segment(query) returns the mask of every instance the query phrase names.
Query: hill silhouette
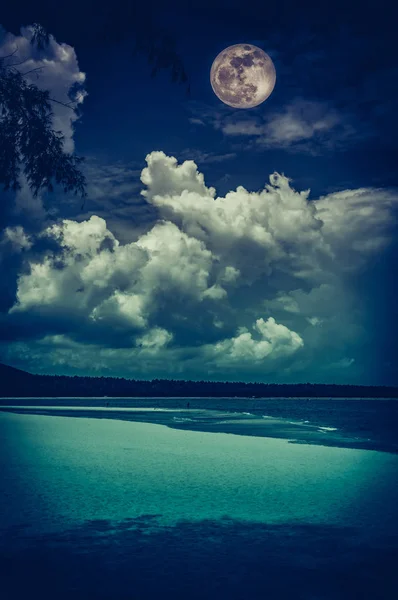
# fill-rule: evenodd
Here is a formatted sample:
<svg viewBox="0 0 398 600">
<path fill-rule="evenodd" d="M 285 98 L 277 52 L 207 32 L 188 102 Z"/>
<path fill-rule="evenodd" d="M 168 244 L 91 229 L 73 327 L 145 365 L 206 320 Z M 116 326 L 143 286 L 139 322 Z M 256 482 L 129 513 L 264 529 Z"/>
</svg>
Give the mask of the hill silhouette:
<svg viewBox="0 0 398 600">
<path fill-rule="evenodd" d="M 22 370 L 0 363 L 0 381 L 2 385 L 7 378 L 16 378 L 25 376 L 29 378 L 34 377 L 34 375 Z"/>
<path fill-rule="evenodd" d="M 302 383 L 298 384 L 253 383 L 238 382 L 196 381 L 155 379 L 150 381 L 108 377 L 94 377 L 43 375 L 37 375 L 0 363 L 0 397 L 158 397 L 255 397 L 259 398 L 274 397 L 308 397 L 351 398 L 355 397 L 368 398 L 398 398 L 398 387 Z"/>
</svg>

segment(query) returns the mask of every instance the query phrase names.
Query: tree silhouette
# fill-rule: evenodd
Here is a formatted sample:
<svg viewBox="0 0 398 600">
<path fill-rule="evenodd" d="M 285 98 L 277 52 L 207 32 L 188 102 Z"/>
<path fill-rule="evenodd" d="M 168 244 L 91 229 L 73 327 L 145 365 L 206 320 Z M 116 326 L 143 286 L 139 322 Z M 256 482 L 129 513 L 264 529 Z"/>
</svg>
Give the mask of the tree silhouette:
<svg viewBox="0 0 398 600">
<path fill-rule="evenodd" d="M 35 46 L 40 50 L 44 49 L 48 46 L 50 39 L 50 35 L 42 25 L 38 23 L 34 23 L 32 27 L 33 27 L 33 34 L 31 40 L 31 44 Z"/>
<path fill-rule="evenodd" d="M 30 397 L 101 397 L 105 395 L 117 397 L 179 397 L 186 398 L 190 397 L 229 398 L 235 397 L 246 398 L 346 398 L 398 398 L 398 387 L 324 384 L 282 384 L 234 381 L 202 381 L 157 379 L 149 380 L 141 380 L 112 377 L 98 377 L 54 375 L 34 375 L 0 363 L 0 379 L 2 383 L 0 390 L 0 397 L 26 396 L 28 391 Z"/>
<path fill-rule="evenodd" d="M 79 166 L 84 159 L 64 151 L 64 137 L 62 133 L 53 129 L 53 119 L 52 102 L 63 103 L 51 98 L 49 91 L 40 89 L 25 79 L 28 72 L 23 73 L 15 67 L 23 65 L 15 61 L 16 53 L 0 58 L 0 183 L 6 191 L 10 190 L 17 191 L 21 186 L 20 179 L 23 172 L 34 197 L 42 190 L 54 191 L 54 185 L 60 185 L 65 192 L 73 192 L 84 198 L 86 194 L 86 179 Z M 32 42 L 41 45 L 48 43 L 48 36 L 41 26 L 35 25 Z M 64 105 L 73 110 L 72 105 Z"/>
<path fill-rule="evenodd" d="M 35 196 L 42 190 L 53 191 L 55 185 L 60 185 L 65 192 L 72 192 L 86 198 L 86 179 L 79 167 L 84 159 L 73 154 L 66 153 L 63 148 L 64 137 L 62 133 L 53 129 L 52 120 L 53 114 L 51 103 L 60 101 L 50 97 L 49 92 L 27 82 L 25 77 L 28 73 L 22 73 L 16 68 L 24 63 L 13 62 L 16 53 L 0 58 L 0 183 L 6 191 L 10 190 L 17 191 L 21 186 L 21 174 L 24 174 L 30 188 Z M 182 60 L 177 51 L 175 40 L 166 31 L 156 27 L 147 19 L 146 26 L 135 30 L 135 46 L 132 54 L 142 53 L 147 56 L 149 62 L 152 66 L 151 75 L 155 76 L 161 69 L 170 71 L 172 83 L 185 84 L 188 96 L 190 92 L 190 84 Z M 132 31 L 126 27 L 131 4 L 120 0 L 116 0 L 118 11 L 113 4 L 104 27 L 100 30 L 99 37 L 105 43 L 120 39 Z M 38 23 L 34 23 L 31 44 L 42 50 L 48 46 L 51 37 L 45 27 Z M 73 106 L 63 104 L 72 110 Z"/>
<path fill-rule="evenodd" d="M 109 44 L 126 40 L 134 39 L 134 45 L 132 49 L 132 55 L 142 54 L 147 58 L 152 67 L 151 72 L 152 77 L 156 76 L 162 69 L 170 73 L 172 83 L 185 85 L 187 95 L 190 95 L 190 81 L 184 65 L 184 61 L 178 50 L 176 40 L 169 30 L 156 24 L 153 15 L 157 12 L 151 4 L 130 2 L 132 0 L 116 0 L 105 8 L 104 17 L 95 38 L 102 44 Z"/>
</svg>

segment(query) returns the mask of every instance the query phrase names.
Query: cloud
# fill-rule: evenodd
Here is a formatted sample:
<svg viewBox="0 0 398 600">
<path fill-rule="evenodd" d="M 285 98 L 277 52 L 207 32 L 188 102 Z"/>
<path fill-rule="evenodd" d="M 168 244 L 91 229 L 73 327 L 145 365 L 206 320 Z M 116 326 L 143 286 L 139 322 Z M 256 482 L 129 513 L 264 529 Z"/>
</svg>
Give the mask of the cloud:
<svg viewBox="0 0 398 600">
<path fill-rule="evenodd" d="M 221 124 L 216 120 L 216 126 L 227 136 L 243 136 L 255 138 L 255 143 L 263 148 L 285 149 L 290 151 L 317 154 L 322 150 L 341 147 L 346 145 L 353 131 L 347 118 L 325 102 L 304 100 L 303 98 L 297 98 L 277 111 L 268 111 L 251 118 L 238 119 L 233 116 L 228 116 L 223 119 Z"/>
<path fill-rule="evenodd" d="M 334 368 L 346 369 L 352 366 L 356 359 L 352 358 L 344 357 L 344 358 L 329 365 L 328 366 L 327 368 L 336 369 Z"/>
<path fill-rule="evenodd" d="M 259 193 L 250 192 L 240 186 L 223 197 L 215 198 L 215 189 L 205 187 L 203 176 L 197 171 L 195 163 L 187 161 L 182 165 L 177 165 L 177 161 L 159 152 L 153 152 L 148 159 L 148 167 L 143 170 L 142 179 L 148 189 L 142 192 L 146 199 L 156 207 L 161 217 L 174 222 L 187 234 L 203 241 L 218 257 L 220 273 L 227 256 L 233 266 L 242 271 L 243 282 L 252 283 L 262 275 L 271 276 L 273 262 L 279 264 L 279 269 L 296 277 L 304 276 L 308 272 L 320 274 L 326 263 L 333 258 L 333 252 L 321 233 L 322 221 L 318 218 L 314 204 L 308 202 L 308 192 L 297 193 L 289 187 L 289 179 L 275 172 L 270 178 L 270 183 Z M 162 185 L 166 173 L 168 184 Z M 247 255 L 255 259 L 248 264 Z M 189 173 L 189 184 L 185 175 Z M 159 193 L 161 187 L 166 193 Z M 176 192 L 170 189 L 171 184 Z"/>
<path fill-rule="evenodd" d="M 98 216 L 106 220 L 108 229 L 112 232 L 122 245 L 136 240 L 142 235 L 151 229 L 157 220 L 157 210 L 145 200 L 141 194 L 142 184 L 140 178 L 144 161 L 120 161 L 108 163 L 88 153 L 82 167 L 87 180 L 87 197 L 82 205 L 82 200 L 73 195 L 54 192 L 46 198 L 46 211 L 40 197 L 35 204 L 28 188 L 24 189 L 25 194 L 17 199 L 12 221 L 18 223 L 26 224 L 26 229 L 31 231 L 35 226 L 41 229 L 61 216 L 68 220 L 87 221 L 92 216 Z"/>
<path fill-rule="evenodd" d="M 253 136 L 264 135 L 266 132 L 266 126 L 252 120 L 246 119 L 246 120 L 226 122 L 222 127 L 222 130 L 225 135 L 236 136 Z"/>
<path fill-rule="evenodd" d="M 197 118 L 201 118 L 205 124 L 222 133 L 226 139 L 235 138 L 253 151 L 267 149 L 282 149 L 290 152 L 316 155 L 331 150 L 344 149 L 370 136 L 371 132 L 368 126 L 364 127 L 355 114 L 354 107 L 348 104 L 335 105 L 329 100 L 315 100 L 298 95 L 275 109 L 255 110 L 243 118 L 241 113 L 221 105 L 215 108 L 192 102 L 189 107 L 192 114 Z"/>
<path fill-rule="evenodd" d="M 188 119 L 190 123 L 197 125 L 199 125 L 204 126 L 205 124 L 201 119 L 193 117 L 192 117 Z"/>
<path fill-rule="evenodd" d="M 204 181 L 204 175 L 197 170 L 197 166 L 192 160 L 188 160 L 180 165 L 175 157 L 170 157 L 159 151 L 155 151 L 147 155 L 146 160 L 148 166 L 142 170 L 141 181 L 146 185 L 148 189 L 141 192 L 148 202 L 152 203 L 152 199 L 181 195 L 192 192 L 202 195 L 209 195 L 214 198 L 215 193 L 215 189 L 206 187 Z"/>
<path fill-rule="evenodd" d="M 308 140 L 317 136 L 321 137 L 325 133 L 329 134 L 335 127 L 341 123 L 341 117 L 326 105 L 318 102 L 297 101 L 288 105 L 283 112 L 271 115 L 268 120 L 265 135 L 262 139 L 262 143 L 267 146 L 275 147 L 294 144 L 303 140 Z"/>
<path fill-rule="evenodd" d="M 321 324 L 323 320 L 318 317 L 307 317 L 307 320 L 312 326 L 316 326 Z"/>
<path fill-rule="evenodd" d="M 154 327 L 142 336 L 138 337 L 136 341 L 136 345 L 140 347 L 145 351 L 149 353 L 157 353 L 160 348 L 164 348 L 173 338 L 172 334 L 164 329 L 158 327 Z"/>
<path fill-rule="evenodd" d="M 7 64 L 23 63 L 15 67 L 22 73 L 27 73 L 26 81 L 35 85 L 40 89 L 48 90 L 52 98 L 61 103 L 68 104 L 73 100 L 76 105 L 82 104 L 87 94 L 83 87 L 86 77 L 85 73 L 80 70 L 74 48 L 67 44 L 57 42 L 54 37 L 50 34 L 49 46 L 43 50 L 39 50 L 30 43 L 33 32 L 32 27 L 21 27 L 21 34 L 17 36 L 0 30 L 0 56 L 6 56 L 16 51 L 13 57 L 7 60 Z M 56 102 L 51 104 L 54 113 L 53 122 L 54 129 L 62 132 L 65 136 L 64 147 L 66 152 L 73 152 L 74 148 L 73 136 L 74 132 L 74 124 L 79 116 L 72 110 Z"/>
<path fill-rule="evenodd" d="M 136 162 L 126 162 L 120 161 L 109 165 L 92 156 L 87 156 L 83 168 L 88 182 L 87 189 L 88 196 L 81 211 L 81 203 L 73 196 L 61 196 L 57 201 L 63 215 L 74 219 L 77 211 L 79 221 L 88 219 L 94 215 L 106 219 L 107 226 L 121 243 L 128 243 L 136 239 L 151 228 L 155 222 L 157 217 L 156 210 L 146 202 L 140 193 L 142 188 L 140 177 L 142 169 Z"/>
<path fill-rule="evenodd" d="M 243 147 L 259 151 L 269 148 L 281 148 L 290 152 L 312 154 L 328 154 L 332 151 L 358 148 L 361 153 L 365 150 L 374 156 L 376 151 L 396 154 L 398 126 L 395 89 L 398 73 L 394 37 L 388 25 L 368 27 L 371 19 L 363 29 L 358 23 L 359 12 L 351 22 L 329 22 L 327 29 L 311 26 L 310 10 L 304 19 L 300 16 L 283 18 L 279 26 L 272 22 L 264 39 L 253 41 L 268 52 L 275 63 L 277 74 L 277 84 L 274 94 L 260 108 L 247 112 L 235 111 L 216 101 L 211 105 L 189 102 L 190 118 L 201 121 L 218 132 L 223 132 L 228 139 L 239 140 Z M 377 12 L 385 17 L 385 8 Z M 332 21 L 339 12 L 334 10 L 335 15 L 330 15 Z"/>
<path fill-rule="evenodd" d="M 262 317 L 256 321 L 254 328 L 261 337 L 257 341 L 246 328 L 242 328 L 238 336 L 225 340 L 216 344 L 214 348 L 214 353 L 221 356 L 221 361 L 237 361 L 239 365 L 246 361 L 258 363 L 269 357 L 274 359 L 283 356 L 288 356 L 293 353 L 304 345 L 302 338 L 296 333 L 289 330 L 286 326 L 276 323 L 274 318 L 270 317 L 266 322 Z"/>
<path fill-rule="evenodd" d="M 306 23 L 301 26 L 301 35 L 287 36 L 275 31 L 267 41 L 271 45 L 280 48 L 278 64 L 279 81 L 287 81 L 289 87 L 286 94 L 306 98 L 320 98 L 344 118 L 346 145 L 360 144 L 362 149 L 366 146 L 372 153 L 376 148 L 391 149 L 396 146 L 397 124 L 393 90 L 398 72 L 390 35 L 379 35 L 377 27 L 373 27 L 372 31 L 361 31 L 357 26 L 339 23 L 330 37 L 322 31 L 317 32 Z M 374 51 L 375 43 L 378 48 L 376 60 Z M 337 135 L 338 127 L 333 135 L 333 143 Z M 378 38 L 371 41 L 373 33 Z"/>
<path fill-rule="evenodd" d="M 180 161 L 193 160 L 197 164 L 202 164 L 221 163 L 226 161 L 237 157 L 236 153 L 217 154 L 209 152 L 205 152 L 197 149 L 191 149 L 189 148 L 177 154 Z"/>
<path fill-rule="evenodd" d="M 14 227 L 9 227 L 5 228 L 0 244 L 5 245 L 8 243 L 10 243 L 14 252 L 18 252 L 30 249 L 32 244 L 29 237 L 21 226 L 16 226 Z"/>
<path fill-rule="evenodd" d="M 396 210 L 397 202 L 396 191 L 380 188 L 360 188 L 360 189 L 334 193 L 321 197 L 317 202 L 317 211 L 324 224 L 325 237 L 333 244 L 336 258 L 345 272 L 354 271 L 366 264 L 369 256 L 380 252 L 391 242 L 391 235 L 389 234 L 397 223 L 397 214 Z"/>
<path fill-rule="evenodd" d="M 219 198 L 192 160 L 179 164 L 177 159 L 155 150 L 146 157 L 147 166 L 141 172 L 142 198 L 157 213 L 156 221 L 133 241 L 122 243 L 103 218 L 93 215 L 80 222 L 65 218 L 45 227 L 40 233 L 27 235 L 22 228 L 7 230 L 3 235 L 13 252 L 23 257 L 18 273 L 16 301 L 0 322 L 3 338 L 14 340 L 0 345 L 0 355 L 5 360 L 42 370 L 60 364 L 63 370 L 92 370 L 135 376 L 165 376 L 226 378 L 283 379 L 305 377 L 309 368 L 335 365 L 327 373 L 339 373 L 347 355 L 353 359 L 349 369 L 361 369 L 355 352 L 366 337 L 366 311 L 362 309 L 351 283 L 353 275 L 360 273 L 389 244 L 394 231 L 394 213 L 398 201 L 395 191 L 372 189 L 348 190 L 309 201 L 309 191 L 296 192 L 288 178 L 275 172 L 263 190 L 251 192 L 241 186 Z"/>
<path fill-rule="evenodd" d="M 4 57 L 15 53 L 7 59 L 7 65 L 13 65 L 22 73 L 26 73 L 25 78 L 27 82 L 35 85 L 40 89 L 49 91 L 50 97 L 56 101 L 51 103 L 53 114 L 53 128 L 64 135 L 64 148 L 67 153 L 71 153 L 75 151 L 74 138 L 75 126 L 79 118 L 79 113 L 64 105 L 72 102 L 79 109 L 88 93 L 83 89 L 86 76 L 80 69 L 74 48 L 67 44 L 57 42 L 54 37 L 50 36 L 49 44 L 47 48 L 39 50 L 30 43 L 33 31 L 31 27 L 22 27 L 20 35 L 16 36 L 6 32 L 0 27 L 0 57 Z M 12 207 L 10 211 L 12 219 L 18 218 L 27 227 L 35 228 L 45 220 L 48 215 L 43 203 L 42 195 L 33 197 L 25 178 L 21 176 L 22 189 L 14 195 L 9 194 L 2 201 L 12 201 Z"/>
<path fill-rule="evenodd" d="M 88 193 L 90 200 L 101 201 L 108 198 L 114 202 L 125 198 L 131 200 L 131 196 L 141 189 L 140 177 L 141 169 L 137 169 L 135 163 L 125 163 L 121 162 L 112 164 L 103 164 L 94 157 L 89 156 L 84 167 L 88 182 Z"/>
</svg>

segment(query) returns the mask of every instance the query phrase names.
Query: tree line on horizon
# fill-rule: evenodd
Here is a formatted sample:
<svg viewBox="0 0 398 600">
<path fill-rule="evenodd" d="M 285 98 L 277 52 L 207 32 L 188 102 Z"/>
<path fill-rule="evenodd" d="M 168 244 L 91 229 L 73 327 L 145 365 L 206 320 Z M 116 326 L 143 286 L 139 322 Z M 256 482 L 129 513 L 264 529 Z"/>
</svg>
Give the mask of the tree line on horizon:
<svg viewBox="0 0 398 600">
<path fill-rule="evenodd" d="M 327 397 L 398 398 L 398 387 L 307 383 L 287 384 L 248 382 L 199 381 L 166 379 L 140 380 L 111 377 L 88 377 L 59 375 L 34 375 L 21 371 L 14 373 L 11 369 L 1 375 L 0 397 L 16 397 L 20 396 L 43 397 L 60 397 L 64 396 L 77 397 L 101 397 L 105 396 L 114 397 L 168 397 L 172 396 L 181 397 L 252 397 L 256 398 L 273 397 Z"/>
</svg>

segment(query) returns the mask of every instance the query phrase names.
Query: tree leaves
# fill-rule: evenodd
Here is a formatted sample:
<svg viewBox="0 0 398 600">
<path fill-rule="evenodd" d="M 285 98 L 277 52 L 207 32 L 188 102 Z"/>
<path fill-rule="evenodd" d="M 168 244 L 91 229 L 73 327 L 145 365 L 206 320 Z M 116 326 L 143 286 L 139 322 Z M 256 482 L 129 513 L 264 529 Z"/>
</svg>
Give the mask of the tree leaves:
<svg viewBox="0 0 398 600">
<path fill-rule="evenodd" d="M 0 184 L 7 190 L 17 191 L 20 187 L 20 176 L 24 174 L 35 197 L 42 190 L 53 191 L 55 185 L 61 185 L 65 192 L 72 192 L 86 198 L 86 180 L 79 167 L 84 159 L 73 154 L 66 154 L 63 149 L 64 138 L 60 132 L 53 131 L 51 102 L 59 102 L 49 96 L 49 92 L 40 90 L 34 84 L 28 84 L 24 78 L 24 74 L 15 69 L 15 65 L 7 65 L 7 60 L 11 57 L 2 57 L 0 61 Z M 172 82 L 185 85 L 189 97 L 190 86 L 183 62 L 177 51 L 175 40 L 166 32 L 154 27 L 148 17 L 143 28 L 137 27 L 135 32 L 136 42 L 133 54 L 138 53 L 146 54 L 152 67 L 151 76 L 156 76 L 160 70 L 169 70 Z M 138 15 L 128 1 L 120 0 L 115 11 L 114 5 L 110 11 L 103 34 L 107 41 L 118 40 L 131 30 L 131 25 L 139 22 Z M 34 22 L 31 44 L 42 50 L 50 44 L 50 36 L 41 24 Z M 80 91 L 80 86 L 76 84 L 69 96 L 73 102 Z"/>
<path fill-rule="evenodd" d="M 33 35 L 30 43 L 35 46 L 40 50 L 45 48 L 49 45 L 50 36 L 47 32 L 43 26 L 35 22 L 32 27 L 33 29 Z"/>
<path fill-rule="evenodd" d="M 34 84 L 28 84 L 21 73 L 11 65 L 7 65 L 5 59 L 0 59 L 0 185 L 3 185 L 5 191 L 10 190 L 16 191 L 21 188 L 20 180 L 21 172 L 25 175 L 34 197 L 42 190 L 54 191 L 54 184 L 62 186 L 64 191 L 79 194 L 82 198 L 86 197 L 86 180 L 79 168 L 83 158 L 65 152 L 63 148 L 64 137 L 61 132 L 53 130 L 51 99 L 48 91 L 38 89 Z M 43 35 L 40 29 L 38 34 Z"/>
<path fill-rule="evenodd" d="M 172 83 L 184 84 L 188 84 L 188 77 L 184 67 L 183 61 L 177 51 L 175 40 L 169 35 L 160 31 L 152 32 L 152 35 L 146 35 L 145 32 L 137 32 L 136 37 L 136 42 L 133 54 L 142 53 L 147 55 L 148 61 L 152 66 L 151 73 L 151 77 L 155 77 L 160 70 L 169 70 L 171 74 L 171 79 Z"/>
</svg>

